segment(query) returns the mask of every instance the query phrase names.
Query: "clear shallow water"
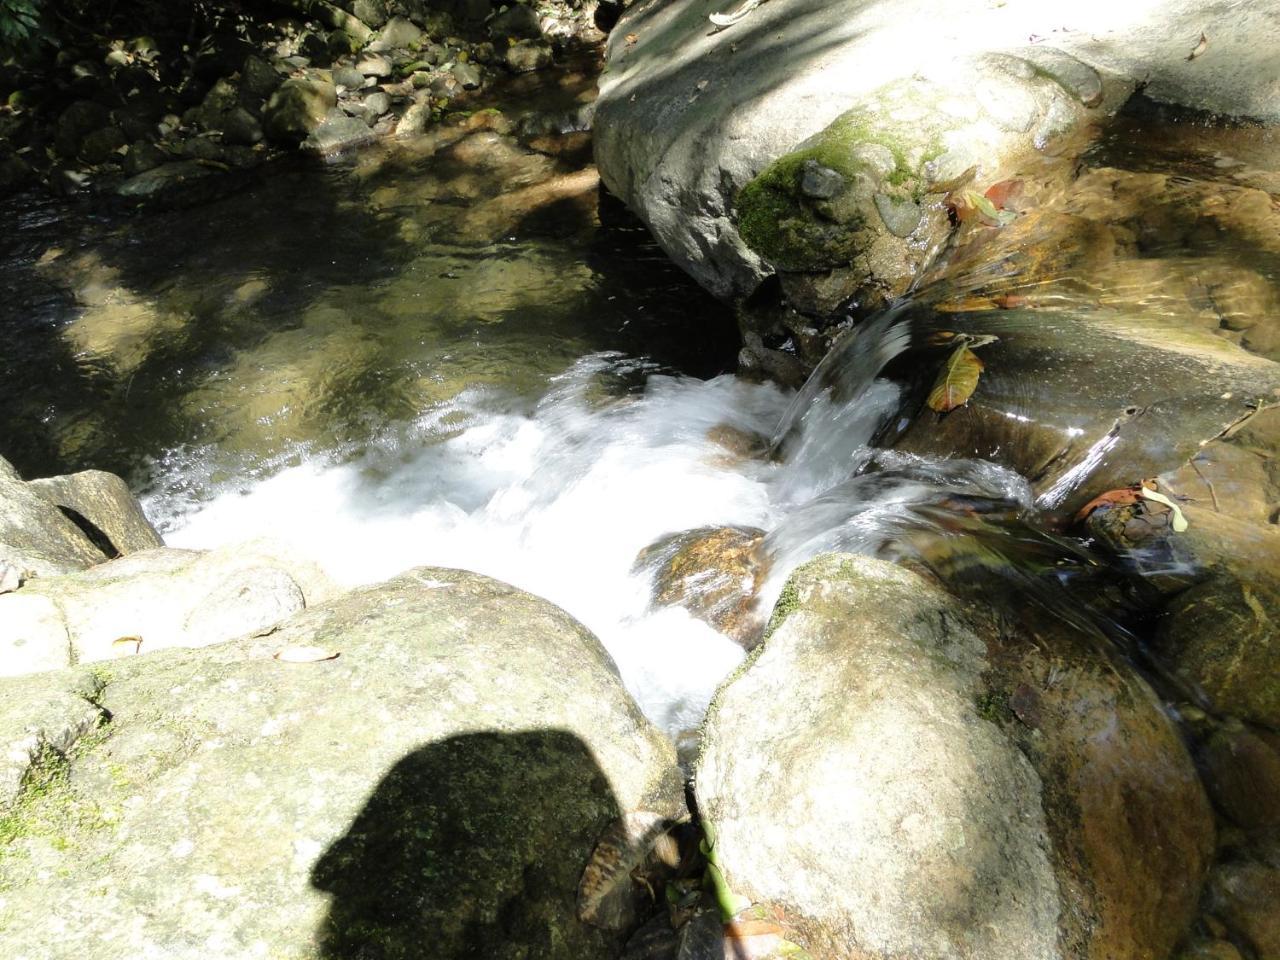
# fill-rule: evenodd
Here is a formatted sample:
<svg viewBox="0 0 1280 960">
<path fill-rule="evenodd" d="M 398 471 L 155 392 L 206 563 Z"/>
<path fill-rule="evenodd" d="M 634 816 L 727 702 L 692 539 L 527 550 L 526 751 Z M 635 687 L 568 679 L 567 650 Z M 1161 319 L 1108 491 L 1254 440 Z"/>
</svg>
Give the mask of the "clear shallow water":
<svg viewBox="0 0 1280 960">
<path fill-rule="evenodd" d="M 1269 355 L 1264 326 L 1237 323 L 1272 295 L 1277 257 L 1241 217 L 1234 239 L 1204 228 L 1205 190 L 1182 199 L 1183 229 L 1169 233 L 1167 210 L 1148 224 L 1152 186 L 1138 174 L 1087 176 L 1045 207 L 1053 233 L 1010 254 L 997 235 L 910 302 L 862 325 L 797 394 L 731 377 L 736 340 L 730 317 L 675 270 L 635 224 L 600 201 L 574 133 L 532 150 L 517 118 L 466 123 L 422 142 L 368 153 L 346 166 L 295 171 L 218 201 L 138 218 L 71 219 L 56 205 L 11 205 L 0 278 L 7 296 L 0 313 L 0 451 L 29 476 L 100 466 L 129 476 L 170 545 L 205 548 L 266 535 L 293 543 L 345 585 L 380 581 L 415 564 L 476 569 L 552 599 L 602 637 L 644 710 L 673 735 L 697 725 L 713 689 L 743 656 L 741 648 L 679 607 L 654 608 L 649 572 L 636 569 L 636 554 L 671 532 L 732 525 L 764 530 L 755 617 L 763 619 L 795 563 L 830 549 L 852 550 L 924 565 L 951 581 L 1007 592 L 1098 632 L 1091 605 L 1117 578 L 1041 513 L 1091 478 L 1097 444 L 1073 453 L 1050 487 L 954 446 L 941 455 L 911 432 L 938 358 L 920 347 L 939 328 L 998 331 L 981 389 L 1010 396 L 1009 423 L 1076 411 L 1046 411 L 1036 334 L 1086 311 L 1125 311 L 1126 323 L 1175 324 Z M 1164 157 L 1163 165 L 1265 187 L 1266 170 Z M 1227 267 L 1240 310 L 1201 303 L 1213 267 Z M 1129 163 L 1115 141 L 1098 148 L 1097 168 Z M 1126 245 L 1100 242 L 1111 220 Z M 1054 224 L 1059 208 L 1070 211 L 1070 231 Z M 1020 350 L 1031 359 L 1020 369 L 1006 359 Z M 900 450 L 875 449 L 905 432 Z M 1105 208 L 1130 191 L 1125 210 Z"/>
</svg>

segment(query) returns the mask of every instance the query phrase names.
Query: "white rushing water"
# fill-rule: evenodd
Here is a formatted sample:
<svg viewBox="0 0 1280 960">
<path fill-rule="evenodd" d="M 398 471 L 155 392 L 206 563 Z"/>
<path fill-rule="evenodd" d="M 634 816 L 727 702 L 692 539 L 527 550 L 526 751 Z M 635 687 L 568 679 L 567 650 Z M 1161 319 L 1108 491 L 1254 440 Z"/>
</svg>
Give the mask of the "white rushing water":
<svg viewBox="0 0 1280 960">
<path fill-rule="evenodd" d="M 471 569 L 509 582 L 561 605 L 602 639 L 646 714 L 672 733 L 697 724 L 715 686 L 743 656 L 742 649 L 679 608 L 650 609 L 650 582 L 631 570 L 638 552 L 666 533 L 710 525 L 774 526 L 778 511 L 769 494 L 780 468 L 760 460 L 736 458 L 706 435 L 719 424 L 767 436 L 778 422 L 789 397 L 778 389 L 723 376 L 709 381 L 650 375 L 642 395 L 600 396 L 602 375 L 615 374 L 628 363 L 615 355 L 587 357 L 553 382 L 550 392 L 531 410 L 511 413 L 512 400 L 470 390 L 419 423 L 400 428 L 353 459 L 335 462 L 314 459 L 249 484 L 230 484 L 203 503 L 184 503 L 174 495 L 153 494 L 145 505 L 173 547 L 210 548 L 265 535 L 294 545 L 345 586 L 380 581 L 410 567 L 426 564 Z M 439 440 L 436 425 L 460 420 L 467 426 Z M 199 486 L 171 476 L 161 489 Z M 186 462 L 180 470 L 199 474 L 202 464 Z"/>
<path fill-rule="evenodd" d="M 673 735 L 698 725 L 715 687 L 744 656 L 740 647 L 679 607 L 654 607 L 649 572 L 635 570 L 637 553 L 669 533 L 727 525 L 763 528 L 772 567 L 757 601 L 767 612 L 796 563 L 830 549 L 874 553 L 897 534 L 911 507 L 950 492 L 1030 504 L 1023 479 L 988 463 L 933 461 L 868 448 L 875 430 L 898 409 L 899 389 L 869 370 L 852 403 L 817 392 L 787 416 L 793 394 L 726 375 L 708 381 L 650 373 L 638 362 L 607 353 L 581 359 L 533 405 L 493 392 L 467 391 L 411 424 L 402 424 L 353 454 L 316 456 L 251 481 L 212 482 L 214 456 L 174 456 L 145 505 L 173 547 L 210 548 L 264 536 L 290 543 L 344 586 L 378 582 L 420 564 L 455 567 L 487 574 L 549 599 L 576 617 L 604 642 L 645 714 Z M 772 435 L 787 423 L 786 461 L 732 452 L 714 437 L 727 426 L 762 439 Z M 211 499 L 187 501 L 181 491 L 213 488 Z M 876 470 L 856 476 L 874 455 Z"/>
</svg>

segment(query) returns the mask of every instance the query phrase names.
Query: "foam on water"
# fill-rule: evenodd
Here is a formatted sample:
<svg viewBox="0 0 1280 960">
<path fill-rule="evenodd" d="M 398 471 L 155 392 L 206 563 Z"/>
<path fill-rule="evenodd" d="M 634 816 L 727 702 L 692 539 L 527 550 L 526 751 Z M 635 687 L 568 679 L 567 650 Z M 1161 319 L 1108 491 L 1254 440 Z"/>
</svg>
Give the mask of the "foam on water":
<svg viewBox="0 0 1280 960">
<path fill-rule="evenodd" d="M 672 733 L 697 725 L 716 685 L 742 658 L 742 649 L 680 608 L 650 609 L 650 583 L 631 571 L 637 553 L 664 534 L 707 525 L 737 524 L 773 528 L 781 507 L 771 496 L 782 469 L 764 460 L 735 458 L 706 435 L 718 424 L 768 436 L 782 415 L 789 397 L 779 389 L 724 376 L 708 381 L 659 375 L 648 376 L 642 393 L 609 394 L 601 380 L 636 371 L 615 355 L 595 355 L 577 363 L 532 410 L 517 411 L 511 398 L 470 390 L 416 424 L 401 425 L 353 458 L 311 459 L 249 484 L 228 483 L 202 503 L 183 500 L 184 475 L 208 476 L 208 465 L 184 456 L 145 503 L 172 546 L 207 548 L 264 536 L 286 541 L 312 557 L 336 580 L 347 585 L 377 582 L 418 564 L 457 567 L 488 574 L 547 598 L 570 612 L 602 639 L 646 714 Z M 439 424 L 460 421 L 465 425 L 441 437 Z"/>
</svg>

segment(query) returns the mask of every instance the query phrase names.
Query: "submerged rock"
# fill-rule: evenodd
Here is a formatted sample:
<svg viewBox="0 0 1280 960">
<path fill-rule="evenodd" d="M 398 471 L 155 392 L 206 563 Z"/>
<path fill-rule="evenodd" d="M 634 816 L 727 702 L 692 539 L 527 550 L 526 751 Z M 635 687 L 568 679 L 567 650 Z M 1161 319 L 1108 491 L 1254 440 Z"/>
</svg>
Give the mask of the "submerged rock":
<svg viewBox="0 0 1280 960">
<path fill-rule="evenodd" d="M 767 570 L 763 553 L 760 548 L 765 532 L 756 528 L 708 527 L 670 535 L 645 548 L 636 558 L 636 568 L 652 570 L 654 604 L 666 606 L 679 606 L 749 650 L 757 644 L 764 623 L 757 609 L 756 598 Z"/>
<path fill-rule="evenodd" d="M 355 956 L 468 958 L 524 955 L 577 960 L 617 957 L 625 935 L 581 924 L 574 908 L 580 877 L 598 837 L 626 811 L 678 809 L 682 787 L 670 744 L 639 714 L 598 641 L 553 605 L 492 580 L 464 572 L 423 568 L 308 610 L 268 637 L 120 662 L 89 679 L 88 704 L 75 671 L 0 681 L 0 756 L 27 756 L 26 782 L 50 787 L 0 796 L 14 833 L 0 865 L 0 921 L 9 953 L 55 959 L 99 955 L 107 942 L 113 955 L 188 960 L 255 953 L 284 958 Z M 319 646 L 337 658 L 311 663 L 281 663 L 272 653 L 289 646 Z M 71 747 L 96 717 L 103 725 Z"/>
<path fill-rule="evenodd" d="M 699 813 L 715 826 L 719 861 L 730 889 L 755 902 L 784 903 L 805 947 L 821 957 L 884 958 L 918 955 L 963 958 L 1089 957 L 1140 958 L 1168 956 L 1193 918 L 1213 841 L 1213 824 L 1202 787 L 1181 740 L 1148 687 L 1131 669 L 1069 634 L 1023 636 L 945 594 L 915 574 L 879 561 L 835 554 L 798 569 L 780 598 L 766 640 L 745 668 L 721 688 L 709 712 L 695 778 Z"/>
<path fill-rule="evenodd" d="M 533 72 L 550 66 L 554 60 L 551 46 L 543 40 L 520 40 L 506 49 L 504 62 L 513 73 Z"/>
</svg>

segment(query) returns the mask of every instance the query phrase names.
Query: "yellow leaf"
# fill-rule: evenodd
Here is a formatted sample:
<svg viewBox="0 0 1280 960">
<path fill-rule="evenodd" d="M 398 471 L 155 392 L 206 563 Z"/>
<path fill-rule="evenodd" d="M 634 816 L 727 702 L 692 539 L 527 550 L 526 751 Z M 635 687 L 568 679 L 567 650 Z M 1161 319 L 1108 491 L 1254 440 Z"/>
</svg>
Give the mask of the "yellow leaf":
<svg viewBox="0 0 1280 960">
<path fill-rule="evenodd" d="M 935 381 L 926 401 L 930 409 L 942 414 L 966 403 L 976 390 L 980 375 L 984 368 L 983 361 L 971 350 L 967 339 L 951 353 Z"/>
<path fill-rule="evenodd" d="M 126 636 L 115 639 L 112 643 L 113 654 L 117 656 L 127 656 L 137 654 L 140 650 L 142 639 L 140 636 Z"/>
<path fill-rule="evenodd" d="M 281 662 L 296 663 L 311 663 L 336 659 L 340 654 L 336 651 L 331 651 L 317 646 L 290 646 L 280 649 L 273 657 Z"/>
</svg>

